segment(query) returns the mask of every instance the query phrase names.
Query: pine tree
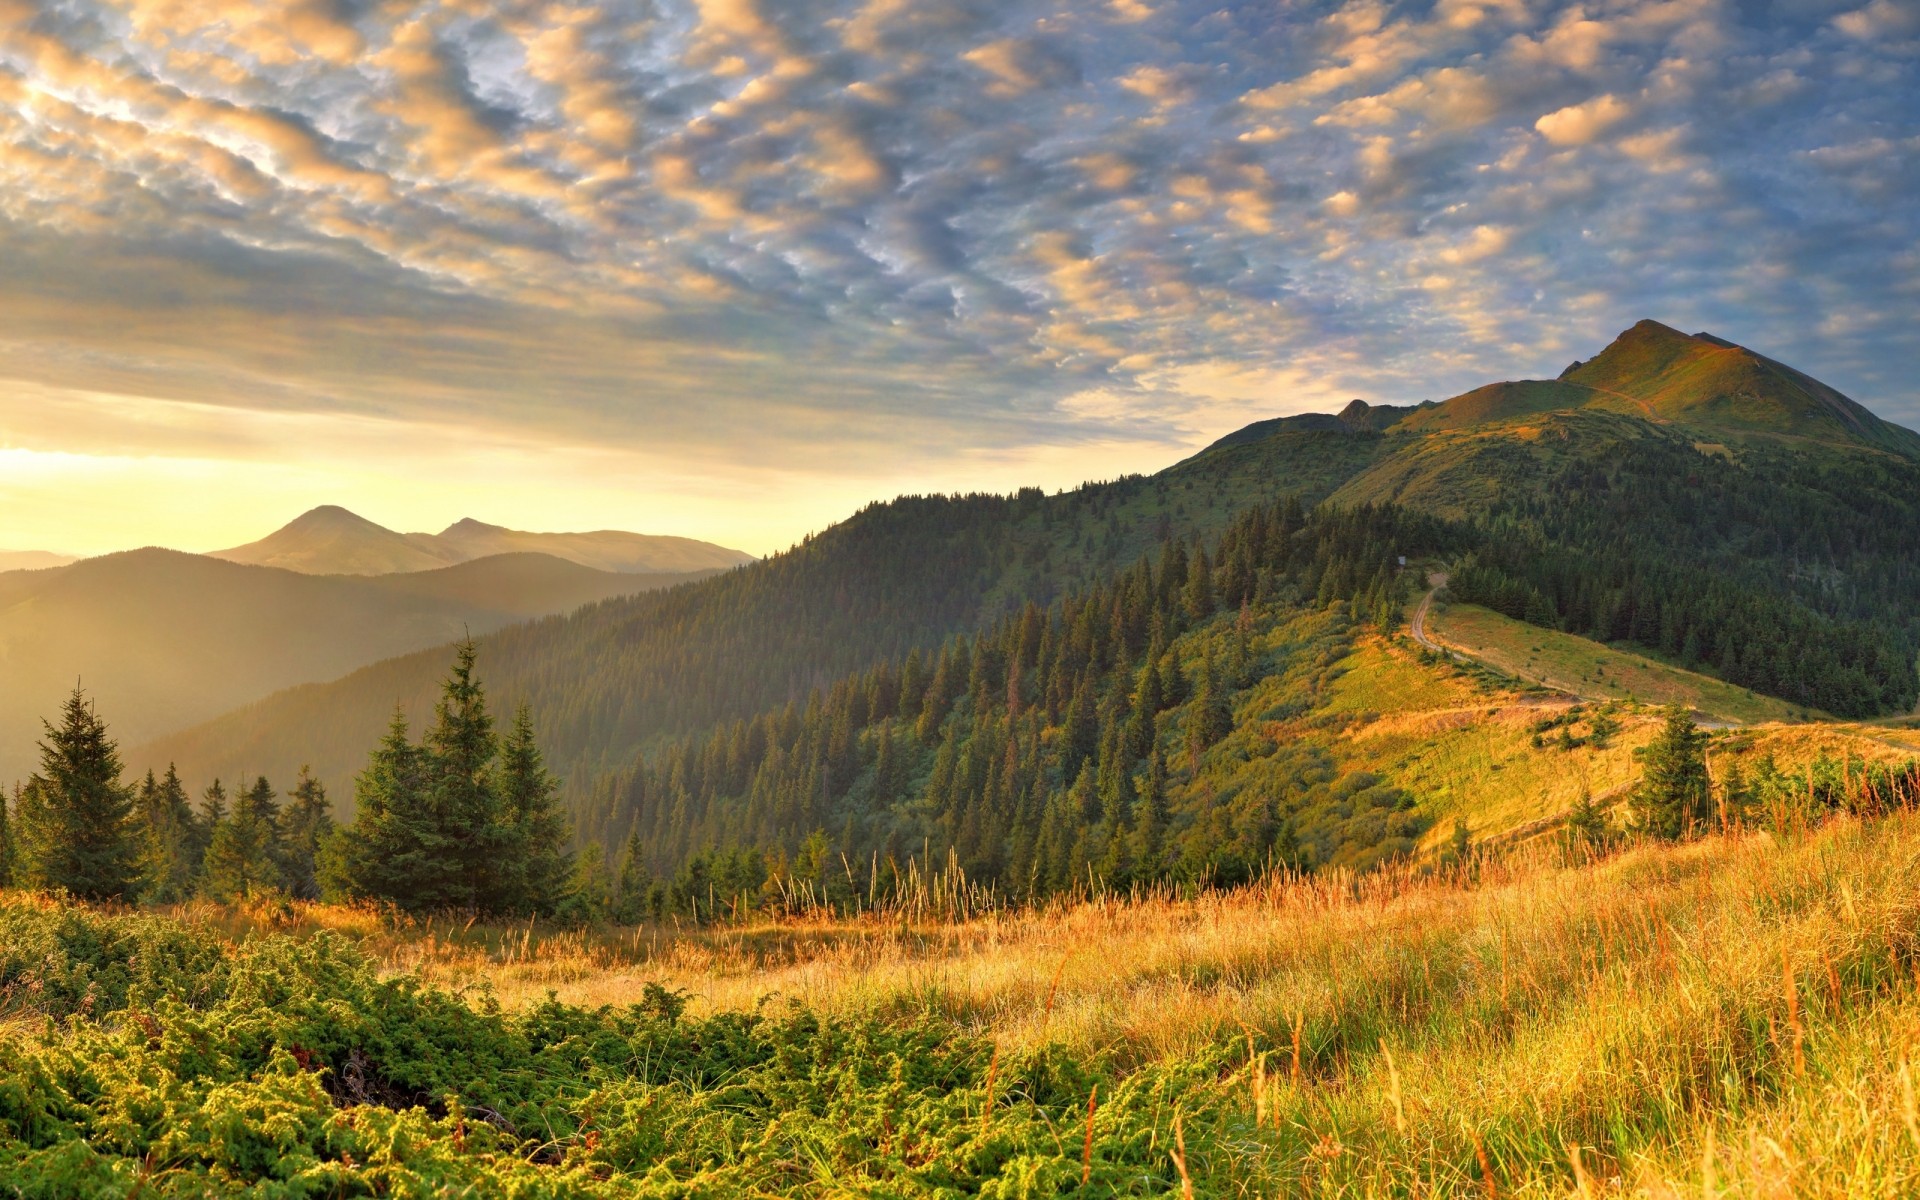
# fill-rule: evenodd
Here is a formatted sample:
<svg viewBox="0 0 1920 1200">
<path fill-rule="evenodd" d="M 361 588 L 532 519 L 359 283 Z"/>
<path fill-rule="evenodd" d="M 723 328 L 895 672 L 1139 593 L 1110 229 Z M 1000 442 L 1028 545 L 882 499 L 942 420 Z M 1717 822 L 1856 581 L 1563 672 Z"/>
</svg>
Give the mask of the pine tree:
<svg viewBox="0 0 1920 1200">
<path fill-rule="evenodd" d="M 1232 731 L 1232 717 L 1227 688 L 1220 677 L 1221 671 L 1210 654 L 1203 664 L 1200 681 L 1190 705 L 1189 728 L 1190 751 L 1196 760 L 1198 753 L 1211 747 Z"/>
<path fill-rule="evenodd" d="M 512 870 L 507 873 L 508 885 L 497 899 L 497 907 L 514 912 L 552 914 L 565 892 L 572 866 L 564 847 L 570 835 L 567 817 L 558 804 L 558 784 L 547 771 L 534 735 L 530 712 L 522 705 L 502 747 L 498 775 L 501 814 L 507 828 Z"/>
<path fill-rule="evenodd" d="M 227 794 L 221 781 L 217 776 L 204 791 L 192 824 L 192 840 L 190 846 L 191 873 L 196 878 L 203 876 L 205 853 L 210 844 L 213 830 L 227 817 Z"/>
<path fill-rule="evenodd" d="M 646 918 L 653 879 L 646 862 L 644 847 L 637 824 L 630 833 L 614 880 L 612 914 L 614 921 L 623 924 L 636 924 Z"/>
<path fill-rule="evenodd" d="M 502 822 L 502 806 L 491 775 L 499 748 L 481 685 L 473 676 L 477 650 L 470 640 L 457 646 L 455 664 L 442 687 L 442 696 L 436 706 L 436 720 L 423 737 L 430 811 L 443 852 L 436 875 L 438 907 L 461 908 L 488 907 L 501 887 L 505 856 L 513 853 L 512 838 Z"/>
<path fill-rule="evenodd" d="M 248 899 L 281 889 L 283 881 L 280 865 L 279 814 L 275 793 L 265 778 L 261 777 L 236 799 L 231 816 L 215 827 L 205 859 L 205 888 L 209 895 L 228 900 Z"/>
<path fill-rule="evenodd" d="M 303 899 L 318 899 L 321 893 L 319 873 L 323 848 L 334 835 L 335 828 L 324 785 L 312 776 L 309 768 L 303 765 L 291 798 L 292 802 L 282 816 L 285 884 L 291 895 Z"/>
<path fill-rule="evenodd" d="M 63 705 L 60 727 L 43 722 L 47 738 L 40 744 L 41 766 L 25 786 L 15 820 L 21 880 L 30 887 L 61 888 L 90 901 L 131 895 L 140 876 L 139 841 L 133 818 L 133 792 L 120 783 L 121 763 L 106 726 L 78 686 Z"/>
<path fill-rule="evenodd" d="M 1583 851 L 1603 847 L 1610 839 L 1612 830 L 1606 817 L 1594 802 L 1590 789 L 1583 787 L 1581 794 L 1566 818 L 1565 835 L 1569 848 Z"/>
<path fill-rule="evenodd" d="M 1168 776 L 1164 759 L 1157 744 L 1150 754 L 1146 784 L 1136 805 L 1134 865 L 1135 877 L 1150 882 L 1162 877 L 1165 872 L 1165 840 L 1170 819 L 1167 791 Z"/>
<path fill-rule="evenodd" d="M 375 899 L 414 912 L 448 909 L 490 913 L 553 912 L 580 868 L 561 852 L 570 832 L 557 800 L 557 785 L 546 770 L 526 710 L 519 711 L 504 747 L 494 733 L 482 687 L 474 677 L 474 648 L 462 643 L 436 709 L 436 720 L 418 745 L 411 743 L 404 715 L 397 709 L 389 731 L 356 781 L 356 820 L 327 843 L 320 874 L 327 895 Z M 682 780 L 690 770 L 690 754 L 675 755 L 675 780 Z"/>
<path fill-rule="evenodd" d="M 15 857 L 14 839 L 10 817 L 8 797 L 4 787 L 0 787 L 0 888 L 13 886 Z M 17 807 L 20 791 L 16 784 L 12 805 Z"/>
<path fill-rule="evenodd" d="M 442 869 L 437 857 L 443 849 L 425 794 L 423 751 L 411 743 L 404 713 L 396 706 L 387 734 L 371 755 L 367 766 L 355 780 L 355 819 L 331 844 L 322 861 L 323 890 L 328 897 L 373 899 L 410 911 L 426 911 L 444 902 L 437 885 Z"/>
<path fill-rule="evenodd" d="M 141 833 L 143 896 L 149 901 L 170 902 L 184 899 L 191 893 L 198 866 L 196 859 L 198 832 L 190 802 L 172 763 L 158 781 L 150 769 L 137 792 L 136 817 Z"/>
<path fill-rule="evenodd" d="M 1636 827 L 1656 837 L 1674 839 L 1706 828 L 1712 816 L 1712 800 L 1705 760 L 1706 733 L 1699 729 L 1683 705 L 1667 707 L 1665 723 L 1654 741 L 1637 753 L 1644 765 L 1644 776 L 1632 795 Z"/>
</svg>

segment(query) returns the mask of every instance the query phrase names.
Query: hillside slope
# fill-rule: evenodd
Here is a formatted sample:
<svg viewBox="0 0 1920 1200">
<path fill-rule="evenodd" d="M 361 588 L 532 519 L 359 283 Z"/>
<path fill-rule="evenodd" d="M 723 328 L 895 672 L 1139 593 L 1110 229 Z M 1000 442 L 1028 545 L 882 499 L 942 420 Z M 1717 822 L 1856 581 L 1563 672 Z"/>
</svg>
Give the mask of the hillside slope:
<svg viewBox="0 0 1920 1200">
<path fill-rule="evenodd" d="M 1034 488 L 1013 496 L 906 497 L 875 505 L 767 562 L 656 595 L 635 596 L 492 635 L 481 646 L 479 673 L 503 705 L 530 703 L 551 765 L 578 789 L 604 771 L 625 768 L 642 747 L 784 704 L 876 662 L 938 647 L 949 635 L 978 628 L 1032 600 L 1043 603 L 1130 564 L 1166 536 L 1215 535 L 1236 511 L 1284 492 L 1319 500 L 1381 452 L 1380 436 L 1293 432 L 1203 454 L 1150 478 L 1130 477 L 1048 497 Z M 135 750 L 130 763 L 177 763 L 201 778 L 247 768 L 284 776 L 305 763 L 344 785 L 383 731 L 396 703 L 418 720 L 429 713 L 448 654 L 437 650 L 367 667 L 331 685 L 293 689 Z"/>
<path fill-rule="evenodd" d="M 613 596 L 680 582 L 687 576 L 620 575 L 592 570 L 543 555 L 515 554 L 427 572 L 371 578 L 319 577 L 156 549 L 101 556 L 56 569 L 0 574 L 0 782 L 21 778 L 32 768 L 40 718 L 52 714 L 78 679 L 125 742 L 136 742 L 168 732 L 293 684 L 337 677 L 371 661 Z"/>
<path fill-rule="evenodd" d="M 885 662 L 1115 575 L 1167 537 L 1212 540 L 1234 514 L 1287 493 L 1344 507 L 1391 503 L 1449 519 L 1474 596 L 1505 614 L 1609 640 L 1634 640 L 1679 661 L 1708 665 L 1734 685 L 1851 717 L 1910 709 L 1920 686 L 1913 664 L 1920 647 L 1920 560 L 1920 461 L 1856 438 L 1695 428 L 1639 407 L 1617 411 L 1611 392 L 1570 380 L 1494 385 L 1441 404 L 1404 408 L 1351 404 L 1343 413 L 1263 421 L 1152 477 L 1116 480 L 1056 495 L 907 498 L 871 507 L 771 561 L 663 595 L 618 601 L 490 638 L 481 651 L 482 675 L 504 704 L 531 703 L 542 740 L 578 800 L 601 774 L 629 769 L 636 753 L 786 704 Z M 424 716 L 446 656 L 438 651 L 373 667 L 332 685 L 277 696 L 141 750 L 140 762 L 175 760 L 200 775 L 256 763 L 284 773 L 307 760 L 336 780 L 356 771 L 395 704 Z M 1649 331 L 1637 326 L 1586 367 L 1607 387 L 1667 388 L 1668 360 L 1640 352 Z"/>
</svg>

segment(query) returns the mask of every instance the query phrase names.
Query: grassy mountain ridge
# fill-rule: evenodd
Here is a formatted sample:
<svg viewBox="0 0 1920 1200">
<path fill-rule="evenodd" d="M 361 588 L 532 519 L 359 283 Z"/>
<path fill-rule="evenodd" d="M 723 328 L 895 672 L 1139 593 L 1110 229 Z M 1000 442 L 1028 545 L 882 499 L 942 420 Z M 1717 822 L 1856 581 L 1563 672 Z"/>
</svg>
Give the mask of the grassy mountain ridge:
<svg viewBox="0 0 1920 1200">
<path fill-rule="evenodd" d="M 1885 421 L 1840 392 L 1796 370 L 1711 334 L 1686 335 L 1653 321 L 1642 321 L 1623 333 L 1595 359 L 1570 366 L 1560 379 L 1598 391 L 1591 404 L 1687 425 L 1738 433 L 1783 434 L 1833 442 L 1859 444 L 1910 456 L 1920 455 L 1920 434 Z"/>
<path fill-rule="evenodd" d="M 79 678 L 128 743 L 158 736 L 292 684 L 334 678 L 370 661 L 547 613 L 680 579 L 598 572 L 543 555 L 509 555 L 416 574 L 370 578 L 313 576 L 158 549 L 145 549 L 87 559 L 58 569 L 0 573 L 0 781 L 21 778 L 33 767 L 40 724 Z"/>
</svg>

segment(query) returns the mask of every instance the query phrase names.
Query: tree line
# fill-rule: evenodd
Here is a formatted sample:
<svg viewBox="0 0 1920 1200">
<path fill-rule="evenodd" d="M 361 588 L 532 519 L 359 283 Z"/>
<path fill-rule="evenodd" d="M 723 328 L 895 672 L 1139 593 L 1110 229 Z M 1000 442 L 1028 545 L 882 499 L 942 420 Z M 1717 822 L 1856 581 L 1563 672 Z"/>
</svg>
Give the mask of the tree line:
<svg viewBox="0 0 1920 1200">
<path fill-rule="evenodd" d="M 693 913 L 708 899 L 767 894 L 800 882 L 825 895 L 880 892 L 899 885 L 908 863 L 957 865 L 971 878 L 1028 899 L 1084 888 L 1168 882 L 1236 883 L 1272 865 L 1366 864 L 1410 851 L 1426 823 L 1408 795 L 1363 772 L 1342 774 L 1324 749 L 1305 741 L 1280 744 L 1250 728 L 1235 704 L 1277 665 L 1253 641 L 1293 616 L 1325 614 L 1310 644 L 1287 647 L 1288 656 L 1326 665 L 1357 622 L 1390 628 L 1410 594 L 1401 559 L 1451 552 L 1459 532 L 1445 522 L 1392 507 L 1306 510 L 1295 497 L 1250 507 L 1212 543 L 1174 539 L 1108 581 L 1070 593 L 1046 608 L 1031 602 L 975 636 L 956 636 L 932 654 L 914 650 L 765 713 L 675 743 L 598 782 L 581 814 L 584 837 L 623 848 L 608 892 L 642 911 Z M 1259 759 L 1257 784 L 1246 778 L 1248 758 Z"/>
<path fill-rule="evenodd" d="M 1454 573 L 1449 587 L 1457 599 L 1490 607 L 1521 620 L 1609 642 L 1630 642 L 1748 688 L 1842 716 L 1863 717 L 1910 710 L 1919 697 L 1920 559 L 1912 551 L 1913 530 L 1920 525 L 1920 465 L 1880 454 L 1835 462 L 1813 455 L 1745 447 L 1737 463 L 1662 439 L 1612 441 L 1574 456 L 1546 481 L 1541 496 L 1505 501 L 1480 520 L 1475 550 Z"/>
<path fill-rule="evenodd" d="M 373 902 L 412 912 L 461 910 L 492 915 L 553 915 L 563 910 L 576 866 L 567 848 L 572 833 L 524 708 L 500 737 L 474 674 L 475 650 L 470 642 L 459 647 L 432 723 L 415 743 L 400 713 L 355 782 L 355 820 L 336 828 L 323 784 L 304 771 L 284 804 L 265 776 L 232 795 L 215 779 L 193 805 L 174 768 L 126 785 L 117 744 L 81 688 L 69 695 L 57 723 L 46 721 L 39 768 L 0 809 L 0 883 L 59 890 L 90 900 L 169 902 L 200 896 L 228 901 L 281 897 Z"/>
</svg>

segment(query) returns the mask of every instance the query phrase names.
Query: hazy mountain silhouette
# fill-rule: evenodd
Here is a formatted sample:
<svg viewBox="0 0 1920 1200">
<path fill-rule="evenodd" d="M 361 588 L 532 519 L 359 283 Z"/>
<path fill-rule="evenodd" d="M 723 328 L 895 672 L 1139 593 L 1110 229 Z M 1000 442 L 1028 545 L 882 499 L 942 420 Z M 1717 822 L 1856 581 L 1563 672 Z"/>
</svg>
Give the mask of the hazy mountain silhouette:
<svg viewBox="0 0 1920 1200">
<path fill-rule="evenodd" d="M 699 578 L 701 574 L 637 574 L 600 571 L 542 553 L 496 555 L 434 570 L 370 577 L 309 575 L 160 549 L 144 549 L 92 558 L 54 569 L 0 573 L 0 782 L 20 778 L 31 768 L 40 718 L 53 712 L 78 678 L 124 741 L 136 741 L 173 731 L 293 684 L 331 679 L 379 659 L 613 597 Z"/>
<path fill-rule="evenodd" d="M 0 573 L 22 570 L 38 570 L 61 566 L 74 562 L 76 557 L 43 551 L 0 550 Z"/>
<path fill-rule="evenodd" d="M 263 539 L 209 554 L 225 561 L 280 568 L 308 574 L 378 575 L 431 570 L 494 555 L 527 552 L 545 554 L 597 570 L 624 573 L 677 573 L 721 569 L 752 561 L 754 556 L 694 539 L 606 530 L 580 533 L 530 533 L 463 519 L 437 534 L 395 532 L 335 505 L 312 509 Z"/>
</svg>

